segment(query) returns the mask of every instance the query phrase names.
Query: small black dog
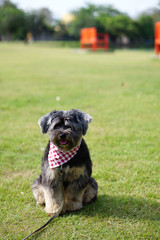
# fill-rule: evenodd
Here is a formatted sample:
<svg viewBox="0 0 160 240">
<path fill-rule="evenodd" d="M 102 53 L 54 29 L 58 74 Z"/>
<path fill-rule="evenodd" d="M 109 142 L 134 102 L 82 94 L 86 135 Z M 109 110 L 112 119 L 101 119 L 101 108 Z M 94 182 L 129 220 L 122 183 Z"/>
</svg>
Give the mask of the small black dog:
<svg viewBox="0 0 160 240">
<path fill-rule="evenodd" d="M 35 180 L 32 186 L 34 196 L 38 205 L 45 205 L 46 214 L 53 215 L 60 211 L 61 206 L 63 205 L 62 213 L 68 211 L 72 211 L 80 209 L 83 207 L 83 203 L 89 203 L 96 199 L 97 195 L 98 186 L 95 180 L 91 177 L 92 171 L 92 164 L 87 146 L 82 136 L 86 134 L 88 127 L 88 123 L 92 122 L 92 117 L 88 114 L 83 113 L 79 110 L 74 109 L 67 111 L 54 111 L 41 117 L 38 122 L 43 134 L 49 132 L 49 141 L 42 159 L 42 172 L 38 179 Z M 60 168 L 62 173 L 62 181 L 60 177 Z"/>
</svg>

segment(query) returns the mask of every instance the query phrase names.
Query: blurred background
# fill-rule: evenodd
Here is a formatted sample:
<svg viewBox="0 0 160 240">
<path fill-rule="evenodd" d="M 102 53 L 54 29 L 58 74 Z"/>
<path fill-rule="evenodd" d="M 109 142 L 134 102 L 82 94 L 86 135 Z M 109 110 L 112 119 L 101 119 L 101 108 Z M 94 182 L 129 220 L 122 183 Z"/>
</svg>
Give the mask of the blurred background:
<svg viewBox="0 0 160 240">
<path fill-rule="evenodd" d="M 86 3 L 82 0 L 77 2 L 72 0 L 64 2 L 60 1 L 53 1 L 49 0 L 45 1 L 5 0 L 0 0 L 0 41 L 26 41 L 24 42 L 33 41 L 67 41 L 71 43 L 73 47 L 75 46 L 79 46 L 80 32 L 81 28 L 88 27 L 96 27 L 98 32 L 103 33 L 108 33 L 110 37 L 110 47 L 139 47 L 152 48 L 154 45 L 154 26 L 155 22 L 160 20 L 160 1 L 156 0 L 148 1 L 143 0 L 139 1 L 119 1 L 115 0 L 105 1 L 93 1 L 89 3 Z"/>
</svg>

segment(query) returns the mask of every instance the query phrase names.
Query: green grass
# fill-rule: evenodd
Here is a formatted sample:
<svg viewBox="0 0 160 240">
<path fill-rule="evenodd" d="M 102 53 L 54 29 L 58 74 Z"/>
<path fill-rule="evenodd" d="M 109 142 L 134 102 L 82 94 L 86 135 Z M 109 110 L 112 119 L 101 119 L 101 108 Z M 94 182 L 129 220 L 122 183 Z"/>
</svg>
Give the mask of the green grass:
<svg viewBox="0 0 160 240">
<path fill-rule="evenodd" d="M 63 110 L 77 108 L 92 115 L 94 120 L 90 126 L 85 138 L 89 148 L 93 162 L 93 176 L 97 179 L 99 186 L 98 198 L 96 202 L 75 213 L 67 214 L 54 220 L 45 230 L 36 235 L 36 239 L 92 239 L 120 240 L 133 239 L 156 240 L 160 239 L 160 150 L 159 146 L 160 140 L 160 61 L 152 58 L 153 52 L 121 50 L 110 53 L 90 53 L 80 53 L 75 50 L 67 48 L 56 48 L 43 44 L 29 45 L 0 43 L 0 116 L 1 121 L 0 128 L 1 135 L 0 140 L 0 178 L 0 204 L 1 208 L 0 219 L 0 239 L 21 239 L 40 226 L 49 219 L 42 208 L 37 206 L 33 197 L 31 187 L 33 181 L 40 173 L 42 150 L 47 144 L 48 136 L 41 135 L 37 120 L 43 115 L 54 109 Z M 60 101 L 56 101 L 56 96 L 60 96 Z"/>
</svg>

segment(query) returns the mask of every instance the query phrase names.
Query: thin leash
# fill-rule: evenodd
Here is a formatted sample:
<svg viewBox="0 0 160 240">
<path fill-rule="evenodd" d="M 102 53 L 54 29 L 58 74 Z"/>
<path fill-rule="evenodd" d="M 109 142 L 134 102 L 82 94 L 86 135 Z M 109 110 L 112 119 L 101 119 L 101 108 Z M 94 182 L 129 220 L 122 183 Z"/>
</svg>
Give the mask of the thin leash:
<svg viewBox="0 0 160 240">
<path fill-rule="evenodd" d="M 39 228 L 34 231 L 24 238 L 21 240 L 25 240 L 27 239 L 34 234 L 38 232 L 47 226 L 52 220 L 58 216 L 59 216 L 59 215 L 61 212 L 63 208 L 64 204 L 64 188 L 63 191 L 63 196 L 62 200 L 63 200 L 61 205 L 59 211 L 53 216 L 43 225 Z M 57 168 L 59 169 L 60 179 L 62 185 L 63 187 L 62 177 L 62 173 L 63 175 L 62 170 L 62 165 L 61 165 Z"/>
</svg>

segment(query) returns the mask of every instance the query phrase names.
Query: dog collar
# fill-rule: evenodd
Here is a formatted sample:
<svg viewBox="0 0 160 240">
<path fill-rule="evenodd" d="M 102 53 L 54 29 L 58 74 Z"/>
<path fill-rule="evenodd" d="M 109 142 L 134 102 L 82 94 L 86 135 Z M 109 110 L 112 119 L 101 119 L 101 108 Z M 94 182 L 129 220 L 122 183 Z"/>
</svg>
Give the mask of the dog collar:
<svg viewBox="0 0 160 240">
<path fill-rule="evenodd" d="M 50 143 L 50 148 L 48 156 L 49 165 L 50 169 L 58 167 L 62 165 L 72 159 L 77 153 L 79 149 L 80 145 L 76 147 L 72 150 L 71 151 L 67 151 L 67 152 L 59 150 L 53 143 Z"/>
</svg>

